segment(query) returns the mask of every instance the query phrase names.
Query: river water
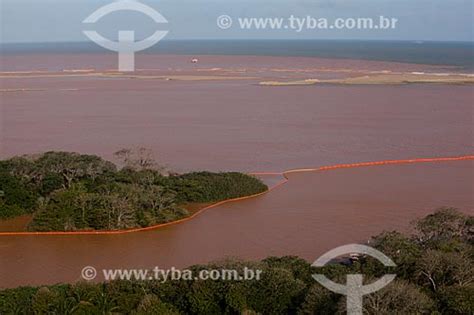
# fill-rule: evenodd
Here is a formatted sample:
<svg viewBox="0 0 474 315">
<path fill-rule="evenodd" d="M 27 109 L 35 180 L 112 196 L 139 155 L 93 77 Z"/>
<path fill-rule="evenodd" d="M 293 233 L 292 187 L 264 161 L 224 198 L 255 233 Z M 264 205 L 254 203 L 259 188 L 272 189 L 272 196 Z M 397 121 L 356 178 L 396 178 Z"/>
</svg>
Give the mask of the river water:
<svg viewBox="0 0 474 315">
<path fill-rule="evenodd" d="M 111 159 L 113 152 L 123 147 L 144 146 L 153 149 L 161 163 L 177 171 L 200 170 L 276 171 L 342 163 L 423 157 L 467 155 L 473 153 L 473 88 L 469 86 L 439 85 L 367 86 L 329 86 L 258 87 L 259 77 L 275 76 L 274 68 L 318 68 L 313 74 L 339 76 L 340 72 L 325 74 L 320 70 L 325 61 L 299 58 L 234 57 L 232 69 L 224 73 L 250 77 L 239 80 L 226 79 L 199 81 L 75 77 L 2 79 L 2 88 L 39 89 L 34 91 L 1 93 L 1 157 L 50 150 L 64 150 L 98 154 Z M 473 162 L 465 161 L 372 167 L 291 174 L 287 183 L 261 197 L 214 208 L 185 223 L 154 231 L 112 236 L 34 236 L 0 237 L 0 288 L 31 284 L 43 284 L 77 280 L 83 267 L 89 265 L 99 268 L 183 267 L 229 256 L 253 259 L 274 255 L 298 255 L 311 261 L 326 250 L 345 243 L 362 241 L 384 230 L 409 230 L 411 221 L 441 206 L 454 206 L 473 214 Z M 420 66 L 348 61 L 327 61 L 328 67 L 347 70 L 352 68 L 420 70 Z M 212 69 L 230 60 L 223 57 L 202 66 L 202 73 L 215 73 Z M 167 73 L 197 73 L 199 69 L 190 69 L 188 64 L 182 69 L 162 70 Z M 290 78 L 302 72 L 294 71 L 278 78 Z M 182 57 L 174 57 L 175 64 L 179 64 Z M 265 69 L 258 69 L 257 64 L 265 64 Z"/>
</svg>

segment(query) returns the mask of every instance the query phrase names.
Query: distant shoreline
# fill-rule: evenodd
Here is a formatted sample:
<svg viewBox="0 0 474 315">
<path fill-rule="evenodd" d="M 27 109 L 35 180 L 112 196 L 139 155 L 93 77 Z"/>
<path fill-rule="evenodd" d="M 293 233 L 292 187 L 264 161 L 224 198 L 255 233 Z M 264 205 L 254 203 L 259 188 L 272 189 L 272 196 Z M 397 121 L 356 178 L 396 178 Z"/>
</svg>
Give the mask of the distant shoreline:
<svg viewBox="0 0 474 315">
<path fill-rule="evenodd" d="M 367 60 L 433 65 L 454 66 L 470 69 L 474 69 L 474 42 L 446 42 L 424 41 L 388 41 L 354 40 L 164 40 L 157 45 L 139 54 L 211 55 L 241 55 L 303 57 L 314 57 L 336 59 L 344 59 Z M 90 42 L 51 42 L 47 43 L 0 43 L 0 51 L 5 55 L 15 54 L 84 53 L 111 53 Z"/>
<path fill-rule="evenodd" d="M 378 74 L 356 77 L 337 79 L 317 80 L 319 79 L 309 79 L 297 81 L 268 81 L 260 82 L 260 85 L 265 86 L 297 86 L 306 85 L 325 84 L 348 85 L 388 85 L 411 84 L 474 84 L 474 75 L 463 75 L 447 74 L 445 75 L 429 74 L 397 73 L 391 74 Z"/>
<path fill-rule="evenodd" d="M 113 70 L 99 71 L 92 69 L 72 69 L 60 71 L 0 71 L 0 79 L 5 80 L 13 79 L 18 80 L 88 78 L 115 79 L 134 79 L 168 81 L 231 81 L 235 80 L 242 81 L 257 81 L 259 86 L 304 86 L 320 84 L 343 85 L 391 85 L 414 84 L 454 84 L 459 85 L 474 84 L 474 74 L 469 73 L 405 72 L 400 72 L 384 70 L 377 71 L 333 69 L 321 69 L 306 73 L 296 69 L 273 69 L 267 70 L 268 73 L 263 75 L 257 70 L 237 72 L 231 68 L 213 68 L 209 69 L 191 69 L 185 72 L 170 70 L 150 70 L 144 69 L 129 73 L 118 72 Z M 27 87 L 0 88 L 0 93 L 25 92 L 31 92 L 44 91 L 44 89 Z M 340 78 L 324 78 L 327 73 L 339 74 Z M 278 77 L 280 72 L 290 76 L 284 78 Z M 78 87 L 61 90 L 78 91 Z"/>
</svg>

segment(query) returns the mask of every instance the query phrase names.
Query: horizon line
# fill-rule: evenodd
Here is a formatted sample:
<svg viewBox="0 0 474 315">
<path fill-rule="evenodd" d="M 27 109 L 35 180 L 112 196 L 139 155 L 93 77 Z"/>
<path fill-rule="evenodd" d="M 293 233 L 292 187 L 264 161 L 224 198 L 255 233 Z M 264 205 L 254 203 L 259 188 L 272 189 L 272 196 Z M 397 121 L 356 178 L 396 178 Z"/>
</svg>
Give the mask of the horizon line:
<svg viewBox="0 0 474 315">
<path fill-rule="evenodd" d="M 329 42 L 384 42 L 415 43 L 419 44 L 430 43 L 447 43 L 451 44 L 455 43 L 462 44 L 470 44 L 474 45 L 474 40 L 470 41 L 458 40 L 421 40 L 399 39 L 296 39 L 292 38 L 272 39 L 266 38 L 258 39 L 238 38 L 230 39 L 201 38 L 197 39 L 165 39 L 160 42 L 186 42 L 209 41 L 221 42 L 242 41 L 250 41 L 254 42 L 259 41 L 285 41 L 306 42 L 310 41 Z M 17 41 L 19 42 L 12 41 L 4 42 L 0 41 L 0 45 L 11 45 L 34 44 L 94 44 L 87 40 L 82 41 Z"/>
</svg>

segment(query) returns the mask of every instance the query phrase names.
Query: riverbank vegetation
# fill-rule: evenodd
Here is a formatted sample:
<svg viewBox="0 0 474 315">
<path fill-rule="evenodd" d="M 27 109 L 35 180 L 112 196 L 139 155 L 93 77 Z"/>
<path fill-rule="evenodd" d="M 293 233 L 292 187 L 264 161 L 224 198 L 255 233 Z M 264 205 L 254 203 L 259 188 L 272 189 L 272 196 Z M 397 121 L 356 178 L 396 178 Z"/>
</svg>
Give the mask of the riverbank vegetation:
<svg viewBox="0 0 474 315">
<path fill-rule="evenodd" d="M 193 203 L 208 203 L 260 193 L 268 188 L 258 179 L 245 174 L 234 172 L 219 173 L 201 172 L 177 174 L 167 172 L 156 164 L 146 149 L 134 150 L 121 150 L 115 155 L 122 160 L 123 167 L 119 168 L 114 164 L 97 156 L 66 152 L 47 152 L 41 155 L 16 157 L 6 160 L 0 161 L 0 220 L 27 214 L 32 215 L 32 221 L 27 228 L 32 231 L 115 230 L 150 226 L 180 219 L 190 215 L 183 205 Z"/>
<path fill-rule="evenodd" d="M 345 283 L 346 274 L 362 273 L 369 283 L 387 273 L 397 273 L 397 278 L 384 289 L 363 297 L 364 314 L 474 314 L 474 217 L 465 215 L 453 209 L 444 208 L 416 222 L 414 235 L 405 235 L 394 231 L 381 234 L 371 239 L 370 244 L 387 255 L 396 263 L 397 267 L 388 269 L 375 260 L 364 256 L 345 264 L 337 263 L 318 269 L 311 266 L 308 262 L 296 257 L 271 257 L 258 262 L 249 262 L 230 260 L 191 267 L 196 273 L 200 270 L 233 269 L 242 271 L 245 267 L 255 270 L 262 270 L 260 280 L 236 281 L 223 280 L 113 281 L 97 284 L 85 282 L 38 287 L 25 287 L 0 291 L 0 314 L 7 314 L 304 314 L 345 314 L 345 298 L 322 287 L 312 278 L 312 274 L 321 273 L 339 283 Z"/>
</svg>

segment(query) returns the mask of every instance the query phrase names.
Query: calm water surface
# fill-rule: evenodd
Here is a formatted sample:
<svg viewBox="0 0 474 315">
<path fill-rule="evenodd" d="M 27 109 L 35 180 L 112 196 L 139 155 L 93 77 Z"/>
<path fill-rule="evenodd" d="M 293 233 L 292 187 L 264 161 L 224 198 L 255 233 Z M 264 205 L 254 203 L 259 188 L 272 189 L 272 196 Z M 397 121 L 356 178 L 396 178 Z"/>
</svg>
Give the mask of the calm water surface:
<svg viewBox="0 0 474 315">
<path fill-rule="evenodd" d="M 409 231 L 411 221 L 430 212 L 434 208 L 445 205 L 458 207 L 467 213 L 474 214 L 473 186 L 474 162 L 463 162 L 375 167 L 329 171 L 316 173 L 301 173 L 291 175 L 288 183 L 259 198 L 225 205 L 211 209 L 191 221 L 159 230 L 122 235 L 96 236 L 38 236 L 0 237 L 0 282 L 2 287 L 11 287 L 28 284 L 43 284 L 79 280 L 81 268 L 91 266 L 98 268 L 122 268 L 185 267 L 197 263 L 203 263 L 228 257 L 239 257 L 247 259 L 257 259 L 272 255 L 298 255 L 312 262 L 326 250 L 346 243 L 363 241 L 385 230 Z"/>
<path fill-rule="evenodd" d="M 173 81 L 134 79 L 72 78 L 2 79 L 2 88 L 33 88 L 39 91 L 1 93 L 1 157 L 52 150 L 64 150 L 98 154 L 110 159 L 113 152 L 124 147 L 145 146 L 153 149 L 161 163 L 179 171 L 203 169 L 212 170 L 271 171 L 351 162 L 473 154 L 473 88 L 469 86 L 427 85 L 385 86 L 339 86 L 261 87 L 256 79 L 204 81 Z M 0 237 L 0 288 L 29 284 L 42 284 L 77 280 L 83 266 L 90 265 L 100 268 L 181 267 L 229 256 L 255 259 L 273 255 L 298 255 L 311 261 L 325 250 L 344 243 L 363 241 L 382 230 L 408 229 L 410 221 L 440 206 L 456 206 L 469 213 L 473 213 L 473 162 L 449 162 L 445 163 L 362 168 L 316 173 L 293 174 L 287 184 L 262 197 L 215 208 L 189 222 L 160 230 L 118 236 Z M 289 68 L 388 69 L 408 71 L 425 71 L 425 66 L 355 61 L 332 61 L 308 58 L 224 57 L 207 59 L 203 56 L 201 66 L 209 69 L 223 66 L 268 76 L 273 68 Z M 44 66 L 60 64 L 85 67 L 107 61 L 112 66 L 116 61 L 113 56 L 82 58 L 75 56 L 59 57 L 43 56 L 34 61 L 20 55 L 12 57 L 18 63 L 8 63 L 18 70 L 27 62 Z M 143 67 L 161 67 L 170 63 L 174 68 L 166 71 L 187 73 L 195 71 L 184 57 L 166 57 L 166 62 L 157 57 L 149 56 Z M 294 76 L 283 72 L 280 77 Z"/>
</svg>

